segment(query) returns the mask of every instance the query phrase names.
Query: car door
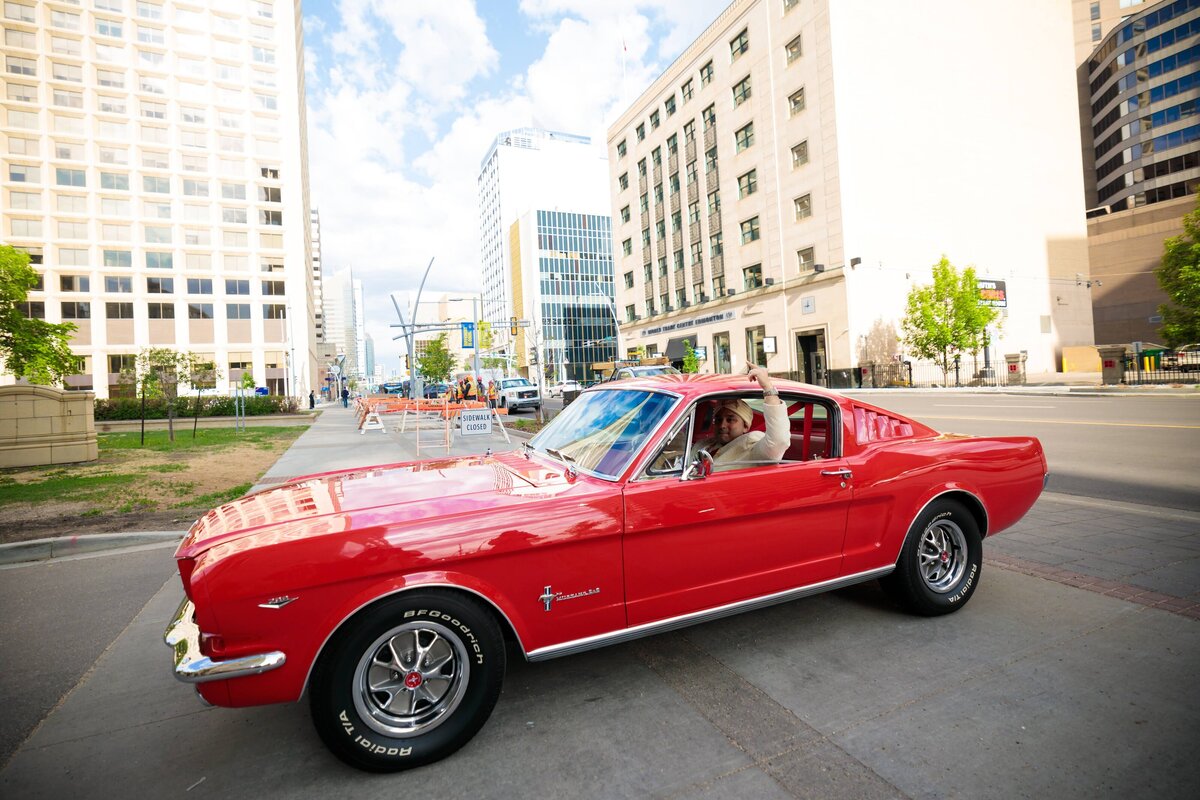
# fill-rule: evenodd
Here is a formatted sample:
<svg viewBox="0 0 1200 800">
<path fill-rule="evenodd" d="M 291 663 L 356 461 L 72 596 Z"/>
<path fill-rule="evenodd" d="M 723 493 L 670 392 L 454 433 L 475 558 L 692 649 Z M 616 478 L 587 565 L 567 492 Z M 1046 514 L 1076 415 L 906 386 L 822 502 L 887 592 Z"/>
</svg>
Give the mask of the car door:
<svg viewBox="0 0 1200 800">
<path fill-rule="evenodd" d="M 624 547 L 628 625 L 635 626 L 827 581 L 839 575 L 852 484 L 838 450 L 830 449 L 822 459 L 742 468 L 689 480 L 678 474 L 656 477 L 648 473 L 628 483 L 625 490 L 626 529 Z"/>
</svg>

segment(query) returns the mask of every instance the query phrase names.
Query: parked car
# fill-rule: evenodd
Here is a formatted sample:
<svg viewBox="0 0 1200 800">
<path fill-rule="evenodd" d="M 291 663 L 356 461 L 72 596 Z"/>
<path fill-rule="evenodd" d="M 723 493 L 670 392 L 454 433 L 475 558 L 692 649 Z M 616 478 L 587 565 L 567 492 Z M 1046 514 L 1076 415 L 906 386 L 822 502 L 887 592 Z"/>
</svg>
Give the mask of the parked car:
<svg viewBox="0 0 1200 800">
<path fill-rule="evenodd" d="M 1200 344 L 1189 344 L 1163 354 L 1162 363 L 1164 369 L 1185 371 L 1200 370 Z"/>
<path fill-rule="evenodd" d="M 984 539 L 1016 524 L 1038 498 L 1048 473 L 1041 446 L 1033 437 L 977 437 L 942 434 L 912 419 L 810 385 L 775 381 L 788 415 L 790 443 L 781 461 L 721 464 L 696 445 L 713 432 L 716 404 L 736 397 L 748 401 L 751 430 L 763 424 L 764 400 L 742 376 L 688 375 L 640 379 L 588 388 L 520 451 L 359 468 L 302 477 L 210 510 L 193 525 L 175 553 L 185 596 L 166 634 L 178 679 L 194 684 L 205 702 L 230 708 L 308 699 L 315 727 L 325 744 L 346 763 L 369 771 L 395 771 L 442 759 L 466 743 L 484 724 L 498 698 L 505 670 L 506 640 L 530 662 L 567 655 L 878 578 L 899 605 L 919 615 L 936 616 L 960 610 L 980 586 Z"/>
<path fill-rule="evenodd" d="M 445 396 L 449 388 L 448 384 L 441 383 L 435 384 L 427 384 L 423 386 L 423 397 L 426 399 L 439 399 Z"/>
<path fill-rule="evenodd" d="M 647 365 L 645 366 L 626 366 L 620 367 L 614 371 L 609 380 L 618 380 L 627 378 L 642 377 L 649 377 L 661 375 L 677 375 L 682 374 L 679 370 L 672 366 L 668 365 Z"/>
<path fill-rule="evenodd" d="M 550 397 L 561 397 L 565 391 L 580 391 L 582 386 L 576 381 L 572 380 L 569 380 L 554 384 L 547 390 Z"/>
<path fill-rule="evenodd" d="M 498 387 L 498 402 L 499 406 L 513 412 L 526 408 L 539 409 L 542 403 L 537 385 L 524 378 L 503 378 Z"/>
</svg>

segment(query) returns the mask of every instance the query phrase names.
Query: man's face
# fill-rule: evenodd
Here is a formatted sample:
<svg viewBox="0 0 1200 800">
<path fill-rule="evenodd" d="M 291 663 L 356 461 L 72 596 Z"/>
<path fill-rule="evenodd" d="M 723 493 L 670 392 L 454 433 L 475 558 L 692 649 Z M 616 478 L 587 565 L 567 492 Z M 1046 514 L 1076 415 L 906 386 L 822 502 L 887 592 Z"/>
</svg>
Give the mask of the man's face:
<svg viewBox="0 0 1200 800">
<path fill-rule="evenodd" d="M 723 407 L 716 412 L 714 420 L 716 437 L 721 446 L 726 444 L 747 432 L 748 427 L 742 419 L 731 408 Z"/>
</svg>

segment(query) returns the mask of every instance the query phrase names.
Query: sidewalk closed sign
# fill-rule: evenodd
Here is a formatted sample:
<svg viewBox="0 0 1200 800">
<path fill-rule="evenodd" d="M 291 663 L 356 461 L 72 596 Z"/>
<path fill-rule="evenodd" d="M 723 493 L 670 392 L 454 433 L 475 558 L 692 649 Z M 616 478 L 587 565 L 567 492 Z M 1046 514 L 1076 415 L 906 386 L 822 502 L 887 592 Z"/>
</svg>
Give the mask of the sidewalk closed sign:
<svg viewBox="0 0 1200 800">
<path fill-rule="evenodd" d="M 461 435 L 489 435 L 492 431 L 492 411 L 488 409 L 465 409 L 460 412 Z"/>
</svg>

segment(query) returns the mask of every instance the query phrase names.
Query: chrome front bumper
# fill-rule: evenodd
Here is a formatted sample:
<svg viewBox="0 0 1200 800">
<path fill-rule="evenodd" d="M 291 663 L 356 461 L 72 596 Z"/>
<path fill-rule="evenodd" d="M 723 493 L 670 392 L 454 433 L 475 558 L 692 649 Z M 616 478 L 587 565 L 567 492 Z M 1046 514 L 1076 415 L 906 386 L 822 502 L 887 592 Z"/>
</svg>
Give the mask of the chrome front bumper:
<svg viewBox="0 0 1200 800">
<path fill-rule="evenodd" d="M 202 654 L 200 647 L 200 630 L 194 619 L 195 605 L 185 597 L 167 628 L 164 637 L 165 643 L 174 650 L 174 674 L 178 680 L 188 683 L 197 683 L 234 678 L 262 673 L 282 666 L 286 661 L 285 653 L 278 651 L 217 661 Z"/>
</svg>

